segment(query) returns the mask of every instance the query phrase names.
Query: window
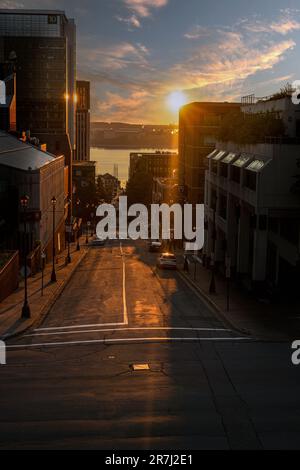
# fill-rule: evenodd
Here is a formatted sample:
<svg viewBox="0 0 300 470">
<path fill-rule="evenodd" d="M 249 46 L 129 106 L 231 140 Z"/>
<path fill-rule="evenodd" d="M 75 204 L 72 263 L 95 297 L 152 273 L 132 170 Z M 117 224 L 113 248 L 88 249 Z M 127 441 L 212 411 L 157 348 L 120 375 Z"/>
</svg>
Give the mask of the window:
<svg viewBox="0 0 300 470">
<path fill-rule="evenodd" d="M 235 166 L 232 166 L 231 171 L 231 180 L 239 184 L 240 182 L 240 177 L 241 175 L 240 168 Z"/>
<path fill-rule="evenodd" d="M 220 167 L 220 173 L 222 177 L 227 178 L 228 174 L 228 166 L 225 164 L 221 162 Z"/>
<path fill-rule="evenodd" d="M 218 165 L 217 161 L 212 160 L 214 161 L 212 161 L 211 169 L 213 173 L 217 174 L 218 166 Z"/>
<path fill-rule="evenodd" d="M 257 183 L 256 174 L 257 173 L 252 171 L 246 170 L 245 173 L 245 186 L 250 189 L 254 191 L 256 191 Z"/>
<path fill-rule="evenodd" d="M 227 216 L 227 197 L 223 195 L 220 195 L 220 202 L 219 213 L 220 217 L 226 220 Z"/>
</svg>

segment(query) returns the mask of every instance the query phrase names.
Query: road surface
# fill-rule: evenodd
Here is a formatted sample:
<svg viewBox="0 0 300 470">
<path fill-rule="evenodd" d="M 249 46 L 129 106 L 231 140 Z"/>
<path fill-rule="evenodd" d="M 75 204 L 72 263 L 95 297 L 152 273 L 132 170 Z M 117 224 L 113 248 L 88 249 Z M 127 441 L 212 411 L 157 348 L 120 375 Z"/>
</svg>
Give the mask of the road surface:
<svg viewBox="0 0 300 470">
<path fill-rule="evenodd" d="M 160 272 L 155 269 L 155 255 L 146 253 L 143 243 L 124 243 L 122 247 L 115 241 L 103 247 L 91 248 L 42 324 L 8 343 L 7 366 L 1 366 L 0 411 L 0 449 L 159 449 L 294 449 L 300 447 L 300 369 L 291 364 L 291 344 L 261 342 L 235 331 L 222 322 L 176 272 Z"/>
</svg>

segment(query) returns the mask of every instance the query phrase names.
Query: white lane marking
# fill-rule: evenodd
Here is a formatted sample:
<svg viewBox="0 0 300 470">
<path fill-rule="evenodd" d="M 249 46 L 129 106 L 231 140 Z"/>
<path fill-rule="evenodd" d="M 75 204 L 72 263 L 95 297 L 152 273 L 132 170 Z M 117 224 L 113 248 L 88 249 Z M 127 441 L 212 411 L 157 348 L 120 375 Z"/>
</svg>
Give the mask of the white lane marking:
<svg viewBox="0 0 300 470">
<path fill-rule="evenodd" d="M 126 270 L 125 259 L 123 251 L 122 245 L 120 242 L 120 250 L 122 258 L 123 272 L 123 281 L 122 285 L 123 301 L 123 321 L 125 325 L 128 325 L 128 315 L 127 308 L 126 289 Z"/>
<path fill-rule="evenodd" d="M 36 333 L 24 335 L 24 337 L 48 336 L 53 335 L 79 334 L 102 332 L 138 331 L 143 331 L 152 330 L 163 331 L 167 330 L 169 331 L 173 330 L 190 331 L 221 332 L 229 332 L 233 331 L 229 329 L 207 328 L 197 328 L 175 327 L 132 327 L 130 328 L 120 328 L 118 329 L 114 328 L 98 329 L 70 331 L 56 332 L 50 332 Z"/>
<path fill-rule="evenodd" d="M 63 330 L 71 329 L 84 328 L 100 327 L 109 326 L 122 326 L 124 325 L 123 321 L 122 323 L 106 323 L 88 324 L 74 325 L 68 326 L 58 327 L 38 328 L 33 331 L 44 331 Z"/>
<path fill-rule="evenodd" d="M 82 328 L 90 328 L 110 326 L 125 326 L 129 324 L 128 317 L 127 305 L 126 292 L 126 272 L 125 259 L 121 242 L 120 244 L 120 250 L 122 258 L 122 288 L 123 310 L 123 322 L 111 323 L 99 323 L 95 324 L 77 325 L 58 327 L 38 328 L 34 331 L 41 331 L 62 330 Z"/>
<path fill-rule="evenodd" d="M 190 342 L 209 341 L 213 342 L 230 341 L 240 341 L 251 340 L 251 338 L 240 337 L 232 338 L 201 338 L 197 337 L 191 338 L 160 337 L 159 337 L 152 337 L 148 338 L 121 338 L 109 339 L 91 340 L 87 340 L 64 342 L 42 343 L 31 344 L 13 345 L 8 345 L 7 349 L 27 348 L 42 347 L 61 346 L 70 345 L 93 344 L 101 344 L 129 342 L 152 342 L 150 341 L 160 342 L 160 341 L 164 342 L 168 341 L 173 342 L 179 341 L 184 342 Z"/>
</svg>

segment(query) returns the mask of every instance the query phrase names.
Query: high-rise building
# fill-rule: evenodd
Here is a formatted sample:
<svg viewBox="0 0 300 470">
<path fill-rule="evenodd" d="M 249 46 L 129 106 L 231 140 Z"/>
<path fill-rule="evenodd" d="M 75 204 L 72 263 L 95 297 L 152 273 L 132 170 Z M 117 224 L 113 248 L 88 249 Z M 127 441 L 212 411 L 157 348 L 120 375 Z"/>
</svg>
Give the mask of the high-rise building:
<svg viewBox="0 0 300 470">
<path fill-rule="evenodd" d="M 69 188 L 71 188 L 71 170 L 72 154 L 75 148 L 76 49 L 76 27 L 73 19 L 68 19 L 63 11 L 51 10 L 30 10 L 0 9 L 0 63 L 13 63 L 16 76 L 16 112 L 17 120 L 16 127 L 18 132 L 30 131 L 31 135 L 40 139 L 40 142 L 45 143 L 48 151 L 55 155 L 64 155 L 66 163 L 69 167 Z"/>
<path fill-rule="evenodd" d="M 76 140 L 76 151 L 74 157 L 75 160 L 80 161 L 90 161 L 90 82 L 86 81 L 77 81 L 76 84 Z"/>
<path fill-rule="evenodd" d="M 205 170 L 207 167 L 207 161 L 206 156 L 215 148 L 219 126 L 224 115 L 235 110 L 238 111 L 240 107 L 240 103 L 214 102 L 195 102 L 182 107 L 180 111 L 179 122 L 179 189 L 184 199 L 190 203 L 195 204 L 204 202 Z"/>
</svg>

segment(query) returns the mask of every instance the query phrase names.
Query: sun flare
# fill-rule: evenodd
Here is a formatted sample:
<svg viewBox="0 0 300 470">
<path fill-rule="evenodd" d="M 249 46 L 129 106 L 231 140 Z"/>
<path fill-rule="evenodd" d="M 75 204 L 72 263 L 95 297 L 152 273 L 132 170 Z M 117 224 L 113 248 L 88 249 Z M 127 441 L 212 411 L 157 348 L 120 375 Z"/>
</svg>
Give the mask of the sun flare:
<svg viewBox="0 0 300 470">
<path fill-rule="evenodd" d="M 167 98 L 167 103 L 170 109 L 175 113 L 177 113 L 182 106 L 186 104 L 187 104 L 188 100 L 186 95 L 183 92 L 179 91 L 175 91 L 171 93 L 170 93 Z"/>
</svg>

